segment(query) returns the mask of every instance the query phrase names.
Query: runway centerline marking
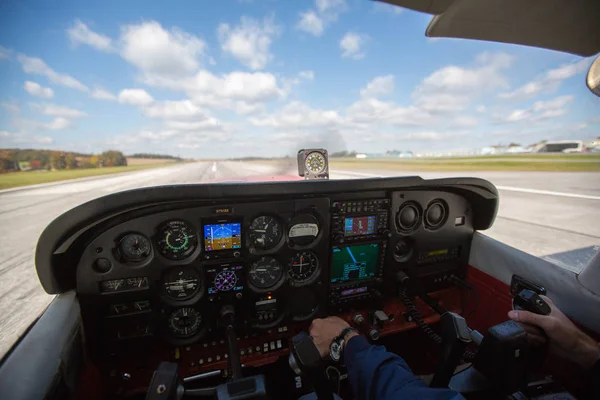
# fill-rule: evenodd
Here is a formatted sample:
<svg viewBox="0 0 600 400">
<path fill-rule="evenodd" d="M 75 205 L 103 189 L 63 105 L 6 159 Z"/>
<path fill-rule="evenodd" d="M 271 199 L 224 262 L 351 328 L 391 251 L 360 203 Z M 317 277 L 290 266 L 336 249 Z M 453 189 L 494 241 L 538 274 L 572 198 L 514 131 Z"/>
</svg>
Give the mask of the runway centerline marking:
<svg viewBox="0 0 600 400">
<path fill-rule="evenodd" d="M 495 185 L 498 190 L 518 192 L 534 194 L 546 195 L 562 197 L 566 197 L 583 199 L 596 200 L 600 200 L 600 196 L 596 196 L 573 193 L 560 192 L 536 189 L 507 186 Z M 367 177 L 392 177 L 375 174 L 364 173 L 351 171 L 330 171 L 333 173 L 362 176 Z"/>
</svg>

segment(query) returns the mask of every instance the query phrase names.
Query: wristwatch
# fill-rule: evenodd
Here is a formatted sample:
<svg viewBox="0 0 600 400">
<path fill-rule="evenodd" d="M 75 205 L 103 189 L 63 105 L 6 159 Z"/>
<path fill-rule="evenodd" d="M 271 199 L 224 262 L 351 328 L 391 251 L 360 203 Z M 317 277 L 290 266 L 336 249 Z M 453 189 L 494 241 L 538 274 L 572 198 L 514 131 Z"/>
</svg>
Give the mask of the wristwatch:
<svg viewBox="0 0 600 400">
<path fill-rule="evenodd" d="M 330 344 L 329 353 L 330 358 L 333 362 L 338 363 L 342 363 L 344 346 L 345 346 L 345 337 L 351 332 L 358 332 L 357 330 L 351 327 L 347 327 L 340 332 L 340 334 L 335 337 Z"/>
</svg>

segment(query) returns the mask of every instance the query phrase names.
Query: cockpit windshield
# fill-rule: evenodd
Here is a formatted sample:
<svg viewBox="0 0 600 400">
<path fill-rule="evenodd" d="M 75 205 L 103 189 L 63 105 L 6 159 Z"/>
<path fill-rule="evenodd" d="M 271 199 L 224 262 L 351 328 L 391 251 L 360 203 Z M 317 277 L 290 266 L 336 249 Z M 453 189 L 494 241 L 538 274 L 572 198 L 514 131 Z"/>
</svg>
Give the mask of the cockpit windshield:
<svg viewBox="0 0 600 400">
<path fill-rule="evenodd" d="M 31 0 L 26 2 L 4 2 L 0 14 L 0 315 L 0 356 L 5 353 L 52 299 L 40 286 L 34 268 L 34 251 L 39 234 L 54 218 L 78 205 L 111 193 L 157 185 L 298 180 L 298 149 L 327 149 L 328 160 L 307 157 L 306 165 L 317 169 L 327 165 L 329 179 L 356 179 L 385 176 L 420 176 L 424 178 L 468 176 L 485 178 L 498 187 L 502 201 L 495 226 L 486 234 L 511 246 L 548 260 L 577 273 L 600 247 L 600 135 L 599 99 L 588 92 L 584 78 L 593 58 L 516 45 L 471 40 L 425 37 L 424 32 L 432 16 L 373 1 L 321 0 L 299 2 L 264 0 L 192 1 L 170 2 L 141 0 L 85 2 Z M 210 232 L 211 246 L 236 248 L 235 223 L 224 237 L 218 225 Z M 367 217 L 346 227 L 352 236 L 376 229 Z M 363 256 L 372 257 L 366 245 Z"/>
</svg>

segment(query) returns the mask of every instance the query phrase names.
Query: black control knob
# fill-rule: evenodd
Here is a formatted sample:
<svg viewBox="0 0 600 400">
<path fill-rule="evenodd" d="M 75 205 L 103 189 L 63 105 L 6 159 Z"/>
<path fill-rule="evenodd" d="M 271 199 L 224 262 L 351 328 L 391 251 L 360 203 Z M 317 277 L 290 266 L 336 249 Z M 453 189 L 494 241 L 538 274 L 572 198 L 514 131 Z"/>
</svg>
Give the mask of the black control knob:
<svg viewBox="0 0 600 400">
<path fill-rule="evenodd" d="M 412 254 L 413 250 L 413 244 L 411 238 L 402 238 L 394 245 L 393 255 L 396 261 L 401 262 L 408 260 Z"/>
<path fill-rule="evenodd" d="M 365 320 L 362 314 L 356 314 L 353 318 L 353 322 L 358 326 L 360 326 L 364 324 L 365 322 Z"/>
<path fill-rule="evenodd" d="M 405 286 L 409 279 L 408 275 L 403 271 L 398 271 L 395 276 L 396 280 L 396 282 L 400 284 L 401 286 Z"/>
<path fill-rule="evenodd" d="M 93 269 L 97 272 L 101 273 L 105 273 L 111 270 L 112 266 L 112 265 L 111 261 L 105 258 L 100 258 L 95 261 L 93 265 Z"/>
<path fill-rule="evenodd" d="M 371 327 L 368 332 L 369 336 L 373 341 L 377 341 L 380 337 L 380 333 L 378 329 L 374 327 Z"/>
</svg>

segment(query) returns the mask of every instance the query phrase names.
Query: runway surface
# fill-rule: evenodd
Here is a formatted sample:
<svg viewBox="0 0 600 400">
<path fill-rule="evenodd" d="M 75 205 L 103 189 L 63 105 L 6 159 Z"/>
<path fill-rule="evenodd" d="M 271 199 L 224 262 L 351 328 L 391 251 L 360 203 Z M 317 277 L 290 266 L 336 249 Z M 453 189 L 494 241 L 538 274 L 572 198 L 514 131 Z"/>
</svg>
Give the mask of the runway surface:
<svg viewBox="0 0 600 400">
<path fill-rule="evenodd" d="M 0 259 L 0 357 L 6 352 L 19 336 L 53 299 L 41 289 L 34 267 L 34 253 L 37 240 L 43 229 L 57 216 L 82 203 L 107 194 L 141 187 L 170 184 L 195 183 L 241 179 L 248 176 L 262 176 L 282 173 L 272 167 L 248 163 L 222 161 L 189 163 L 123 174 L 56 183 L 0 192 Z M 554 255 L 553 261 L 560 263 L 564 260 L 559 253 L 583 249 L 577 253 L 578 262 L 564 262 L 564 267 L 577 271 L 583 266 L 600 245 L 600 173 L 483 172 L 467 174 L 488 179 L 500 189 L 501 205 L 494 227 L 484 233 L 517 248 L 538 256 Z M 358 179 L 367 177 L 400 175 L 399 171 L 374 170 L 362 171 L 332 171 L 332 179 Z M 425 178 L 456 176 L 456 173 L 420 173 L 412 171 L 406 175 L 419 175 Z"/>
</svg>

